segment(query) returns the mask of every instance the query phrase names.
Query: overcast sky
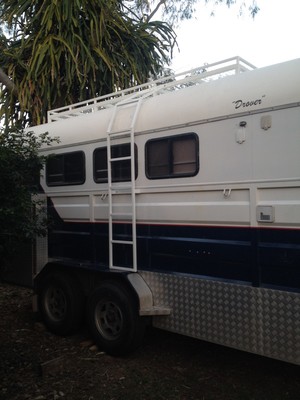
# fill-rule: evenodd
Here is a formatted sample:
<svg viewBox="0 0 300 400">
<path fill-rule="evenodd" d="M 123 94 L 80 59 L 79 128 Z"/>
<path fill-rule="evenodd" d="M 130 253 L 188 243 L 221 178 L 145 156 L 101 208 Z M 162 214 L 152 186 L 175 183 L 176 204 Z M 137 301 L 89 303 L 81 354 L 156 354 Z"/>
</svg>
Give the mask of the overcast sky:
<svg viewBox="0 0 300 400">
<path fill-rule="evenodd" d="M 254 19 L 245 11 L 244 16 L 238 17 L 238 8 L 221 5 L 215 7 L 215 16 L 211 17 L 212 5 L 205 6 L 202 2 L 193 20 L 183 22 L 176 31 L 180 52 L 176 51 L 171 68 L 177 72 L 181 72 L 186 70 L 234 56 L 240 56 L 256 66 L 260 67 L 297 58 L 300 58 L 300 0 L 257 0 L 260 10 Z"/>
</svg>

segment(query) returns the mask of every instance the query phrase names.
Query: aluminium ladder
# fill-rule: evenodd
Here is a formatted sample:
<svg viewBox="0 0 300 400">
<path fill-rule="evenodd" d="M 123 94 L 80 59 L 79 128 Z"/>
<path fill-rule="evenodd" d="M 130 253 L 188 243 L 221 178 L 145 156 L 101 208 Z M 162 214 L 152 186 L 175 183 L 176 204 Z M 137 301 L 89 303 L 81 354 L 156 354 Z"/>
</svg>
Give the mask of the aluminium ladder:
<svg viewBox="0 0 300 400">
<path fill-rule="evenodd" d="M 109 268 L 114 269 L 132 271 L 137 272 L 137 246 L 136 223 L 136 200 L 135 177 L 135 152 L 134 147 L 135 125 L 142 101 L 142 97 L 138 98 L 134 98 L 127 99 L 116 104 L 107 130 L 107 153 L 108 175 L 108 191 L 109 213 Z M 115 183 L 113 179 L 113 164 L 122 161 L 130 161 L 130 174 L 131 178 L 129 182 L 123 182 Z M 116 265 L 114 261 L 115 257 L 115 251 L 119 245 L 125 246 L 131 249 L 132 259 L 132 266 L 126 266 Z M 119 111 L 127 107 L 134 107 L 133 114 L 129 126 L 121 130 L 114 130 L 114 125 Z M 128 138 L 130 146 L 129 155 L 115 157 L 112 153 L 112 145 L 115 140 L 120 138 Z M 124 218 L 131 228 L 131 233 L 126 239 L 119 239 L 114 231 L 117 221 Z M 130 199 L 129 212 L 115 212 L 116 205 L 115 198 L 121 194 L 126 194 Z"/>
</svg>

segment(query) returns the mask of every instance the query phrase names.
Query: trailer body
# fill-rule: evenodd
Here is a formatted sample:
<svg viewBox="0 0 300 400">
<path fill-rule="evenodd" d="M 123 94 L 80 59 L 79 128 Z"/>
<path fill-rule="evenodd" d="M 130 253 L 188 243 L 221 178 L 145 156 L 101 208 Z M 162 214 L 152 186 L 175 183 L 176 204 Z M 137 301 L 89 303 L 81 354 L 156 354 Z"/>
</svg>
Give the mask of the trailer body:
<svg viewBox="0 0 300 400">
<path fill-rule="evenodd" d="M 50 328 L 62 334 L 80 322 L 86 300 L 91 331 L 107 351 L 119 354 L 140 336 L 142 322 L 150 317 L 154 326 L 189 336 L 293 363 L 300 365 L 300 59 L 255 70 L 249 63 L 241 69 L 241 59 L 231 59 L 202 68 L 200 73 L 186 74 L 182 80 L 161 81 L 49 112 L 49 123 L 33 128 L 37 134 L 47 131 L 61 142 L 42 150 L 44 155 L 55 154 L 47 163 L 41 180 L 41 184 L 53 223 L 46 242 L 38 247 L 39 259 L 35 285 L 39 305 Z M 122 320 L 132 329 L 130 338 L 122 333 Z M 54 301 L 55 294 L 68 305 L 60 308 Z M 233 62 L 239 73 L 226 75 Z M 119 305 L 129 298 L 126 311 Z"/>
</svg>

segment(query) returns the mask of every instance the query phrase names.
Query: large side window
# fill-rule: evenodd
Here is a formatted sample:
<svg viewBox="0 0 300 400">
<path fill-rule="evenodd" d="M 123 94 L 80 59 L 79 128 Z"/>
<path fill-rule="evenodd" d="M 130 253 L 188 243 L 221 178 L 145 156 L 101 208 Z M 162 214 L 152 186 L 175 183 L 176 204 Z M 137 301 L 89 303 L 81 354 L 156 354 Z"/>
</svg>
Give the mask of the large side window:
<svg viewBox="0 0 300 400">
<path fill-rule="evenodd" d="M 76 185 L 84 184 L 85 180 L 85 157 L 82 151 L 59 154 L 51 156 L 47 161 L 46 166 L 46 181 L 48 186 Z"/>
<path fill-rule="evenodd" d="M 100 183 L 108 183 L 107 158 L 107 148 L 105 147 L 95 149 L 94 154 L 94 178 L 95 182 Z M 116 161 L 112 162 L 112 181 L 114 182 L 131 181 L 131 159 L 125 160 Z M 130 143 L 124 144 L 111 146 L 111 154 L 112 158 L 126 157 L 130 156 Z M 137 176 L 137 148 L 135 144 L 135 179 Z"/>
<path fill-rule="evenodd" d="M 189 133 L 187 134 L 179 135 L 163 138 L 149 140 L 146 144 L 146 174 L 149 179 L 154 179 L 171 178 L 193 176 L 197 174 L 199 169 L 199 144 L 197 135 L 193 133 Z"/>
</svg>

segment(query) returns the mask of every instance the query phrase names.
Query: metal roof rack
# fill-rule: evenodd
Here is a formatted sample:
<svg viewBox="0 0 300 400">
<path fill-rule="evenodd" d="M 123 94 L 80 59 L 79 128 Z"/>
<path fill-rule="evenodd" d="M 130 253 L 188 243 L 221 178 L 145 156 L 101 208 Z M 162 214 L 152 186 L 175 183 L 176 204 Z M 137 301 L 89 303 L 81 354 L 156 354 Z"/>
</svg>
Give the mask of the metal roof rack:
<svg viewBox="0 0 300 400">
<path fill-rule="evenodd" d="M 94 112 L 115 106 L 117 103 L 143 97 L 148 97 L 164 93 L 168 91 L 177 90 L 186 87 L 231 75 L 255 69 L 256 67 L 240 57 L 233 57 L 217 62 L 201 66 L 181 73 L 169 75 L 128 89 L 118 91 L 91 99 L 80 102 L 67 106 L 58 108 L 48 111 L 48 122 L 52 122 Z"/>
</svg>

